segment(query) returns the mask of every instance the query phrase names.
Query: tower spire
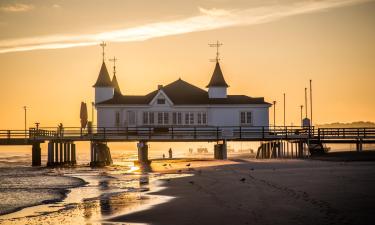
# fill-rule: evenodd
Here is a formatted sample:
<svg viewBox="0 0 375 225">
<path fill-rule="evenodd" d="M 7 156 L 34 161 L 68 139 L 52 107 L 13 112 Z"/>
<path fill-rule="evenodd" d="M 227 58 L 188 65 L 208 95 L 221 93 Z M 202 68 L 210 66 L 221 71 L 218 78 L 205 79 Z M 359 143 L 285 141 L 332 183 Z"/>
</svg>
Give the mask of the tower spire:
<svg viewBox="0 0 375 225">
<path fill-rule="evenodd" d="M 121 91 L 117 80 L 116 73 L 116 61 L 119 60 L 115 57 L 112 58 L 108 60 L 112 62 L 113 62 L 113 72 L 112 85 L 114 88 L 115 95 L 116 94 L 121 94 Z"/>
<path fill-rule="evenodd" d="M 106 44 L 103 40 L 102 43 L 100 45 L 102 48 L 102 53 L 103 63 L 105 60 L 105 50 Z"/>
<path fill-rule="evenodd" d="M 113 73 L 115 77 L 116 74 L 116 61 L 119 59 L 114 56 L 113 58 L 109 59 L 109 61 L 113 62 Z"/>
<path fill-rule="evenodd" d="M 220 57 L 219 48 L 224 44 L 220 43 L 217 39 L 217 42 L 212 44 L 209 44 L 209 47 L 215 47 L 216 49 L 216 58 L 211 60 L 212 61 L 217 62 L 217 64 L 220 60 L 220 59 L 219 55 Z"/>
</svg>

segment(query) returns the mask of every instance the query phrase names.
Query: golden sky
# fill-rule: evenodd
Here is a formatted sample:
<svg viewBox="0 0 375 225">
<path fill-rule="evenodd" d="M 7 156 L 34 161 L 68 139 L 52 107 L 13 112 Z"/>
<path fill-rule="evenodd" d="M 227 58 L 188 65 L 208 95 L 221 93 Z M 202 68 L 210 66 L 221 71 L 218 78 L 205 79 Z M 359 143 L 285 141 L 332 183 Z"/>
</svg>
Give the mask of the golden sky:
<svg viewBox="0 0 375 225">
<path fill-rule="evenodd" d="M 308 86 L 309 79 L 313 79 L 314 123 L 365 121 L 375 121 L 375 42 L 375 2 L 362 0 L 333 0 L 323 1 L 303 0 L 269 1 L 231 0 L 175 1 L 125 0 L 0 0 L 0 129 L 23 128 L 23 106 L 28 105 L 28 126 L 32 126 L 34 122 L 40 122 L 42 126 L 57 126 L 61 121 L 66 126 L 79 126 L 80 101 L 90 103 L 93 99 L 93 89 L 101 64 L 101 49 L 98 44 L 103 40 L 107 42 L 106 57 L 118 57 L 117 76 L 123 94 L 145 94 L 154 90 L 158 84 L 166 84 L 180 78 L 202 88 L 206 87 L 215 66 L 208 60 L 215 57 L 215 51 L 207 45 L 218 40 L 224 44 L 221 49 L 221 65 L 225 78 L 230 86 L 228 94 L 244 94 L 256 97 L 265 97 L 266 101 L 277 101 L 277 124 L 282 124 L 282 96 L 286 92 L 286 124 L 299 124 L 300 112 L 299 105 L 304 104 L 304 88 Z M 108 69 L 112 72 L 111 63 L 107 62 Z"/>
</svg>

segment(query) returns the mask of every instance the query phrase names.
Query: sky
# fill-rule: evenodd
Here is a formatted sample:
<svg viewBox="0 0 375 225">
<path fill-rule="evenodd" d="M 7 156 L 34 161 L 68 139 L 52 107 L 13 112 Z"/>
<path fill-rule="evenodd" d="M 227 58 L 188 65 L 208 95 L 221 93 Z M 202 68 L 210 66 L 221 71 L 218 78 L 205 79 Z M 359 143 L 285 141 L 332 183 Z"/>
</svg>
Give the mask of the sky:
<svg viewBox="0 0 375 225">
<path fill-rule="evenodd" d="M 166 0 L 161 1 L 149 0 L 0 0 L 0 129 L 23 129 L 24 119 L 23 106 L 27 106 L 28 126 L 33 126 L 35 122 L 40 122 L 42 126 L 57 126 L 60 122 L 67 126 L 79 126 L 79 112 L 81 100 L 88 103 L 93 102 L 94 92 L 92 86 L 96 81 L 102 61 L 100 42 L 107 41 L 106 60 L 108 69 L 112 74 L 112 63 L 107 60 L 115 56 L 119 59 L 117 63 L 117 77 L 123 94 L 146 94 L 156 89 L 158 84 L 167 84 L 180 78 L 202 88 L 206 87 L 215 65 L 209 60 L 215 57 L 215 50 L 207 45 L 218 40 L 224 45 L 220 48 L 221 67 L 229 87 L 228 94 L 243 94 L 255 97 L 264 97 L 267 102 L 276 101 L 276 124 L 282 125 L 283 93 L 286 93 L 286 124 L 300 125 L 300 105 L 304 104 L 304 88 L 308 86 L 310 78 L 313 82 L 313 122 L 317 124 L 334 122 L 375 121 L 375 65 L 375 1 L 357 0 L 284 0 L 194 0 L 188 1 Z"/>
</svg>

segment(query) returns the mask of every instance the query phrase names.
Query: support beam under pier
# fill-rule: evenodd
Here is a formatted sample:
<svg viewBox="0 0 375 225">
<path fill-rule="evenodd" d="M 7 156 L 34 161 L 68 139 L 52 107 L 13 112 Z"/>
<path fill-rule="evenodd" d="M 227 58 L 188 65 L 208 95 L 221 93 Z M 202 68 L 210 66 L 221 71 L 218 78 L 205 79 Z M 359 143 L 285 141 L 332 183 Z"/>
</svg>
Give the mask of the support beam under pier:
<svg viewBox="0 0 375 225">
<path fill-rule="evenodd" d="M 41 166 L 41 150 L 40 143 L 38 142 L 34 143 L 33 142 L 32 149 L 32 166 Z"/>
<path fill-rule="evenodd" d="M 219 144 L 219 143 L 214 145 L 214 158 L 216 159 L 223 160 L 227 159 L 227 142 L 224 140 L 223 142 Z"/>
</svg>

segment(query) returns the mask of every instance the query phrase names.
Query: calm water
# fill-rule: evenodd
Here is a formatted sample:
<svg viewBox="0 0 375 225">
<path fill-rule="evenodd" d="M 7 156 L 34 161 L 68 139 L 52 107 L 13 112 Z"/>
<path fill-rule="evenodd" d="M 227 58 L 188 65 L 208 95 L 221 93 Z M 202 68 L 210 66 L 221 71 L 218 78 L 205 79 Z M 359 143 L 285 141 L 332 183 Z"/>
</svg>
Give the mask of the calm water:
<svg viewBox="0 0 375 225">
<path fill-rule="evenodd" d="M 150 205 L 168 201 L 171 197 L 164 196 L 146 195 L 151 191 L 160 190 L 161 178 L 171 178 L 184 175 L 173 174 L 163 175 L 156 173 L 148 173 L 136 172 L 133 161 L 136 157 L 135 152 L 118 151 L 112 154 L 115 165 L 107 168 L 93 169 L 83 165 L 89 163 L 89 156 L 83 153 L 78 154 L 80 167 L 72 168 L 35 168 L 29 167 L 31 155 L 24 151 L 16 151 L 13 148 L 13 152 L 5 151 L 1 152 L 0 159 L 0 214 L 8 213 L 0 217 L 0 224 L 39 224 L 43 223 L 52 224 L 103 224 L 103 220 L 114 216 L 121 215 L 137 210 L 141 210 Z M 151 152 L 151 157 L 157 157 L 159 153 L 153 156 Z M 12 213 L 7 212 L 18 210 Z M 25 206 L 36 205 L 31 207 Z"/>
</svg>

